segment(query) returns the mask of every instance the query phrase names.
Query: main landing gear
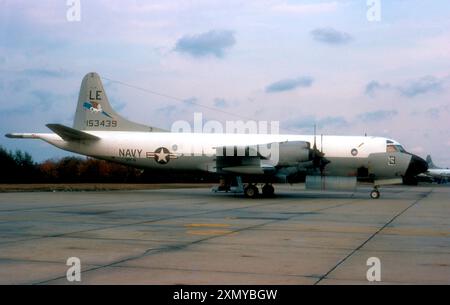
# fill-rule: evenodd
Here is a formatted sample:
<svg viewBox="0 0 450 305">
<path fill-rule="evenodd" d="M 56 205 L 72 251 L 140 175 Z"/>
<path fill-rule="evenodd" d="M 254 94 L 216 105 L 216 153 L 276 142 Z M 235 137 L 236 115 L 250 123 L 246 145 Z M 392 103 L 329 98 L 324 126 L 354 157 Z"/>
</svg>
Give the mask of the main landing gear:
<svg viewBox="0 0 450 305">
<path fill-rule="evenodd" d="M 265 184 L 262 188 L 262 192 L 263 196 L 267 197 L 271 197 L 274 196 L 275 191 L 273 185 L 271 184 Z"/>
<path fill-rule="evenodd" d="M 259 191 L 256 185 L 252 184 L 248 184 L 244 189 L 244 193 L 245 197 L 250 198 L 255 198 L 259 195 Z"/>
<path fill-rule="evenodd" d="M 212 192 L 225 192 L 238 193 L 242 194 L 243 193 L 246 198 L 256 198 L 260 196 L 261 193 L 263 197 L 273 197 L 275 193 L 274 186 L 270 183 L 266 183 L 259 189 L 257 183 L 253 183 L 243 184 L 241 176 L 236 176 L 234 180 L 230 180 L 220 179 L 220 184 L 217 186 L 212 188 Z"/>
<path fill-rule="evenodd" d="M 248 184 L 244 189 L 244 196 L 247 198 L 256 198 L 260 194 L 259 191 L 258 187 L 254 184 Z M 274 187 L 270 184 L 265 184 L 262 188 L 261 190 L 264 197 L 270 197 L 274 196 Z"/>
<path fill-rule="evenodd" d="M 375 186 L 373 190 L 370 193 L 370 197 L 373 199 L 379 199 L 380 197 L 380 193 L 377 186 Z"/>
</svg>

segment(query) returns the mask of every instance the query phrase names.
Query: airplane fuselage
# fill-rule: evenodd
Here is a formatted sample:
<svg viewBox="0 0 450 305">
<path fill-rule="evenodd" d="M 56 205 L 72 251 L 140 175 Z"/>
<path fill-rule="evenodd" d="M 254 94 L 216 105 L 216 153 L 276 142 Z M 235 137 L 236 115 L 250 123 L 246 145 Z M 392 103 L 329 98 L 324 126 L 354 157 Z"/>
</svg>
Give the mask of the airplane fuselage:
<svg viewBox="0 0 450 305">
<path fill-rule="evenodd" d="M 167 170 L 196 171 L 216 172 L 216 148 L 224 146 L 245 146 L 258 145 L 265 143 L 301 141 L 313 143 L 315 139 L 313 135 L 277 135 L 255 134 L 223 134 L 147 132 L 127 132 L 85 131 L 102 139 L 94 142 L 88 141 L 81 141 L 77 142 L 65 141 L 56 134 L 34 134 L 34 137 L 39 138 L 59 148 L 80 154 L 142 168 Z M 399 152 L 387 153 L 386 148 L 386 138 L 378 137 L 344 136 L 316 136 L 317 149 L 331 162 L 325 167 L 325 174 L 333 176 L 358 176 L 358 169 L 365 169 L 376 178 L 400 178 L 406 174 L 412 155 Z M 385 160 L 385 167 L 374 169 L 375 165 L 380 166 L 379 156 Z M 378 155 L 378 159 L 373 157 Z"/>
<path fill-rule="evenodd" d="M 428 175 L 434 177 L 444 177 L 449 178 L 450 176 L 450 169 L 443 169 L 437 168 L 439 169 L 427 169 L 429 170 L 425 173 L 423 174 Z"/>
</svg>

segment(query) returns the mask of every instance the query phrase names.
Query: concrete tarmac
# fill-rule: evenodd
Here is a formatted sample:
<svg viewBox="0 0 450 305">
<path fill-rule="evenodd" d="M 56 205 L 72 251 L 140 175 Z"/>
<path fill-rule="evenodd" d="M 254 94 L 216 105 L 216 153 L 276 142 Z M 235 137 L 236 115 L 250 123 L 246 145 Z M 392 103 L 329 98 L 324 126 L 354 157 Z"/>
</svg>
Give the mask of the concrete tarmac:
<svg viewBox="0 0 450 305">
<path fill-rule="evenodd" d="M 381 284 L 450 284 L 450 188 L 430 185 L 385 187 L 381 189 L 382 197 L 378 200 L 369 199 L 370 187 L 360 187 L 356 193 L 325 193 L 305 191 L 302 185 L 276 187 L 277 198 L 247 200 L 239 195 L 219 193 L 215 194 L 208 189 L 190 189 L 95 192 L 66 192 L 0 193 L 0 284 L 71 284 L 66 277 L 68 257 L 78 257 L 82 263 L 81 284 L 370 284 L 367 279 L 367 259 L 377 257 L 381 263 Z"/>
</svg>

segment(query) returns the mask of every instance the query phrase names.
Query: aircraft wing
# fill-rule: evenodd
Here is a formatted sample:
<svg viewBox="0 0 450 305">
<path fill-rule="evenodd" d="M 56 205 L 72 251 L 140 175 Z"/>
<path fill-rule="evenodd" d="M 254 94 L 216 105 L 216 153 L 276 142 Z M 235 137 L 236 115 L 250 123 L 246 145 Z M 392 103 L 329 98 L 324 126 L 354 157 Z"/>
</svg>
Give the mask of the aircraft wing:
<svg viewBox="0 0 450 305">
<path fill-rule="evenodd" d="M 277 143 L 261 144 L 261 147 L 270 147 L 270 149 L 259 150 L 260 145 L 240 146 L 228 146 L 216 147 L 216 170 L 217 172 L 247 175 L 253 175 L 272 174 L 276 172 L 279 167 L 295 166 L 303 162 L 310 161 L 311 156 L 310 151 L 310 143 L 301 141 L 295 141 L 291 142 L 281 142 Z"/>
<path fill-rule="evenodd" d="M 46 126 L 61 137 L 63 139 L 66 141 L 75 141 L 88 140 L 95 141 L 101 139 L 98 137 L 90 134 L 79 130 L 75 129 L 59 124 L 47 124 Z"/>
<path fill-rule="evenodd" d="M 253 174 L 258 174 L 256 175 L 264 174 L 263 168 L 261 165 L 261 160 L 266 158 L 257 151 L 256 147 L 250 146 L 223 146 L 216 148 L 216 170 L 219 172 L 248 175 Z"/>
</svg>

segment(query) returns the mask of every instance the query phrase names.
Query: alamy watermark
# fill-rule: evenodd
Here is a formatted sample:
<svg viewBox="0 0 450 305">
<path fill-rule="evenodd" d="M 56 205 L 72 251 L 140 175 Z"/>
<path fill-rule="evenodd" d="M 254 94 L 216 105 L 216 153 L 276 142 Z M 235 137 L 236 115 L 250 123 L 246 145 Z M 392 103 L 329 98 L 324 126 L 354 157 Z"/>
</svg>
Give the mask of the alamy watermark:
<svg viewBox="0 0 450 305">
<path fill-rule="evenodd" d="M 366 266 L 370 267 L 367 271 L 366 275 L 367 281 L 372 282 L 380 282 L 381 280 L 381 260 L 377 257 L 371 257 L 367 259 Z"/>
<path fill-rule="evenodd" d="M 177 146 L 178 151 L 188 152 L 192 156 L 235 156 L 242 157 L 247 156 L 252 157 L 261 156 L 273 162 L 277 163 L 279 159 L 279 141 L 274 137 L 262 137 L 255 139 L 243 136 L 239 142 L 239 137 L 223 137 L 221 147 L 215 147 L 215 150 L 209 150 L 198 143 L 185 143 Z M 265 135 L 279 135 L 279 121 L 256 121 L 250 120 L 245 122 L 241 120 L 235 121 L 226 121 L 225 124 L 214 120 L 203 121 L 203 113 L 194 113 L 193 127 L 190 122 L 183 120 L 175 121 L 172 125 L 171 132 L 178 133 L 189 133 L 218 134 L 232 134 L 236 135 L 240 134 Z M 236 142 L 242 143 L 237 145 Z"/>
<path fill-rule="evenodd" d="M 69 22 L 80 22 L 81 20 L 81 0 L 67 0 L 65 4 L 69 7 L 68 8 L 66 12 L 66 20 Z"/>
<path fill-rule="evenodd" d="M 66 275 L 67 281 L 72 282 L 80 282 L 81 280 L 81 260 L 77 257 L 69 257 L 66 262 L 66 266 L 69 266 L 68 271 L 67 269 Z"/>
<path fill-rule="evenodd" d="M 366 5 L 367 3 L 367 11 L 366 16 L 368 21 L 371 22 L 379 22 L 381 21 L 381 17 L 382 9 L 381 0 L 367 0 Z"/>
<path fill-rule="evenodd" d="M 366 15 L 368 22 L 381 22 L 382 5 L 381 0 L 366 0 L 367 10 Z M 66 0 L 66 4 L 68 7 L 66 14 L 66 18 L 68 22 L 77 22 L 81 21 L 81 0 Z"/>
</svg>

